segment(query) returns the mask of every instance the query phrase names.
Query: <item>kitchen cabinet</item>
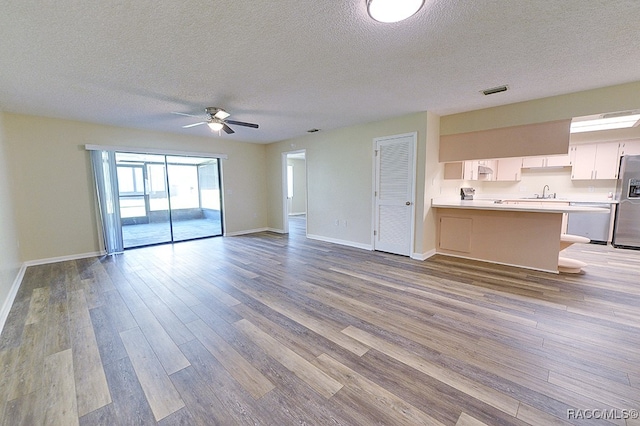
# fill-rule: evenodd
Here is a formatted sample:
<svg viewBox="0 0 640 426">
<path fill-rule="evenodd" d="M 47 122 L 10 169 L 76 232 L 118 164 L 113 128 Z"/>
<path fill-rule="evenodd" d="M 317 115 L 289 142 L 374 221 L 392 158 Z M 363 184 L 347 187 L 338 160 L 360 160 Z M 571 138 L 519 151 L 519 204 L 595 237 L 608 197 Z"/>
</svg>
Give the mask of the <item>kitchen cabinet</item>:
<svg viewBox="0 0 640 426">
<path fill-rule="evenodd" d="M 495 181 L 520 181 L 521 177 L 521 173 L 523 158 L 519 157 L 513 158 L 504 158 L 496 160 L 497 163 L 495 173 Z"/>
<path fill-rule="evenodd" d="M 618 149 L 618 142 L 575 145 L 571 147 L 572 169 L 572 180 L 592 180 L 613 179 L 617 178 L 619 162 Z"/>
<path fill-rule="evenodd" d="M 520 181 L 521 177 L 522 161 L 522 157 L 515 157 L 511 158 L 504 158 L 488 160 L 472 160 L 461 162 L 449 162 L 444 164 L 444 180 L 450 180 L 491 181 Z"/>
<path fill-rule="evenodd" d="M 524 157 L 522 160 L 522 168 L 534 168 L 557 167 L 571 166 L 571 161 L 569 155 L 565 154 L 565 155 L 544 156 Z"/>
<path fill-rule="evenodd" d="M 634 140 L 628 140 L 619 142 L 618 147 L 618 156 L 620 157 L 624 155 L 640 155 L 640 139 L 636 139 Z"/>
<path fill-rule="evenodd" d="M 497 161 L 495 160 L 473 160 L 471 161 L 465 161 L 463 179 L 468 180 L 491 181 L 495 181 Z"/>
<path fill-rule="evenodd" d="M 478 160 L 474 160 L 470 161 L 464 161 L 463 178 L 465 180 L 478 180 L 478 175 L 477 171 L 478 167 Z"/>
</svg>

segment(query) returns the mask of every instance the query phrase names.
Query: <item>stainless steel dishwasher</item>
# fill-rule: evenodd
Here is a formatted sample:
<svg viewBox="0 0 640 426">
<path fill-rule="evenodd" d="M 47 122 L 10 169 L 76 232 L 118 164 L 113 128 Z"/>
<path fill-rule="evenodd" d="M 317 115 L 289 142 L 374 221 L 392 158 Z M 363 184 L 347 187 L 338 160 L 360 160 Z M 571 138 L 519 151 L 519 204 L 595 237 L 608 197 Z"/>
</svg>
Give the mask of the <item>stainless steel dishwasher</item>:
<svg viewBox="0 0 640 426">
<path fill-rule="evenodd" d="M 607 244 L 609 237 L 611 218 L 611 203 L 583 202 L 571 202 L 570 206 L 595 207 L 606 209 L 608 212 L 587 212 L 583 213 L 579 212 L 573 212 L 568 214 L 567 223 L 567 233 L 586 237 L 590 239 L 592 243 Z"/>
</svg>

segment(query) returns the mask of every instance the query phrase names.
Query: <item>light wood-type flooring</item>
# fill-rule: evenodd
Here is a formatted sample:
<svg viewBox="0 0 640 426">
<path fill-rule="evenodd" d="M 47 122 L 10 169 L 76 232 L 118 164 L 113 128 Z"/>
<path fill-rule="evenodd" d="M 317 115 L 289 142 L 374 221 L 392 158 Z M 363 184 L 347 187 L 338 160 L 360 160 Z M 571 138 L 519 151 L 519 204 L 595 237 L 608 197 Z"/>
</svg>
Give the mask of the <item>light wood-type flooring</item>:
<svg viewBox="0 0 640 426">
<path fill-rule="evenodd" d="M 439 256 L 424 261 L 308 240 L 292 225 L 291 236 L 268 233 L 202 240 L 126 251 L 123 255 L 28 267 L 0 340 L 0 417 L 5 425 L 245 425 L 469 425 L 640 424 L 638 420 L 621 418 L 640 408 L 640 252 L 593 245 L 571 246 L 569 255 L 590 264 L 582 275 L 558 275 Z"/>
</svg>

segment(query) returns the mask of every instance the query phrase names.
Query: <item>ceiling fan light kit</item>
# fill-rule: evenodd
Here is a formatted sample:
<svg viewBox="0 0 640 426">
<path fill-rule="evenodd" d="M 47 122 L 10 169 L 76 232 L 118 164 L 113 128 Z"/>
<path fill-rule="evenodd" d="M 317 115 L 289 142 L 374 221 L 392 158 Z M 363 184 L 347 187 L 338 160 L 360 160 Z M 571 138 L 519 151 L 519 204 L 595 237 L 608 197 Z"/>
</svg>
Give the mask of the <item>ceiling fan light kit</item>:
<svg viewBox="0 0 640 426">
<path fill-rule="evenodd" d="M 214 132 L 222 130 L 223 126 L 223 123 L 218 121 L 214 121 L 207 123 L 208 127 Z"/>
<path fill-rule="evenodd" d="M 420 10 L 424 4 L 424 0 L 367 0 L 367 10 L 370 16 L 375 20 L 384 23 L 392 23 L 404 20 L 412 16 Z"/>
</svg>

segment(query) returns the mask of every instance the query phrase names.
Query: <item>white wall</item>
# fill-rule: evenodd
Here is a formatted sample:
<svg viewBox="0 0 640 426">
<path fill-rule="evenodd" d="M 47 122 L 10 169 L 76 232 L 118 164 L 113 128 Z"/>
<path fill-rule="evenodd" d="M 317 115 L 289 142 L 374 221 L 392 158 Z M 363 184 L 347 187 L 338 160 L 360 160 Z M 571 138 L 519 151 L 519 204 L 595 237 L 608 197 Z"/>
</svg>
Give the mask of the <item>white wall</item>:
<svg viewBox="0 0 640 426">
<path fill-rule="evenodd" d="M 437 116 L 422 112 L 378 122 L 365 124 L 331 131 L 315 133 L 307 136 L 267 145 L 268 181 L 268 208 L 269 228 L 282 229 L 282 153 L 295 150 L 306 149 L 308 198 L 307 225 L 308 234 L 363 247 L 370 246 L 372 242 L 372 228 L 373 138 L 414 132 L 418 134 L 415 243 L 414 253 L 423 253 L 433 249 L 435 242 L 435 229 L 430 222 L 425 226 L 426 221 L 432 220 L 429 210 L 430 198 L 425 196 L 431 194 L 433 173 L 439 174 L 440 166 L 437 161 L 438 141 Z M 436 129 L 428 139 L 428 126 L 429 116 Z M 337 219 L 341 225 L 335 225 Z M 425 185 L 427 178 L 429 185 Z"/>
<path fill-rule="evenodd" d="M 5 143 L 8 158 L 12 165 L 13 197 L 21 260 L 30 261 L 97 252 L 101 250 L 98 234 L 93 177 L 88 153 L 84 148 L 85 144 L 121 146 L 227 154 L 229 158 L 223 161 L 223 168 L 226 233 L 266 228 L 265 146 L 261 145 L 215 139 L 128 129 L 88 123 L 5 113 Z"/>
<path fill-rule="evenodd" d="M 10 164 L 9 158 L 7 157 L 6 140 L 4 129 L 4 114 L 0 111 L 0 331 L 2 328 L 5 317 L 10 307 L 7 302 L 11 288 L 18 275 L 20 267 L 20 263 L 13 198 L 11 192 L 12 182 L 9 170 Z"/>
</svg>

